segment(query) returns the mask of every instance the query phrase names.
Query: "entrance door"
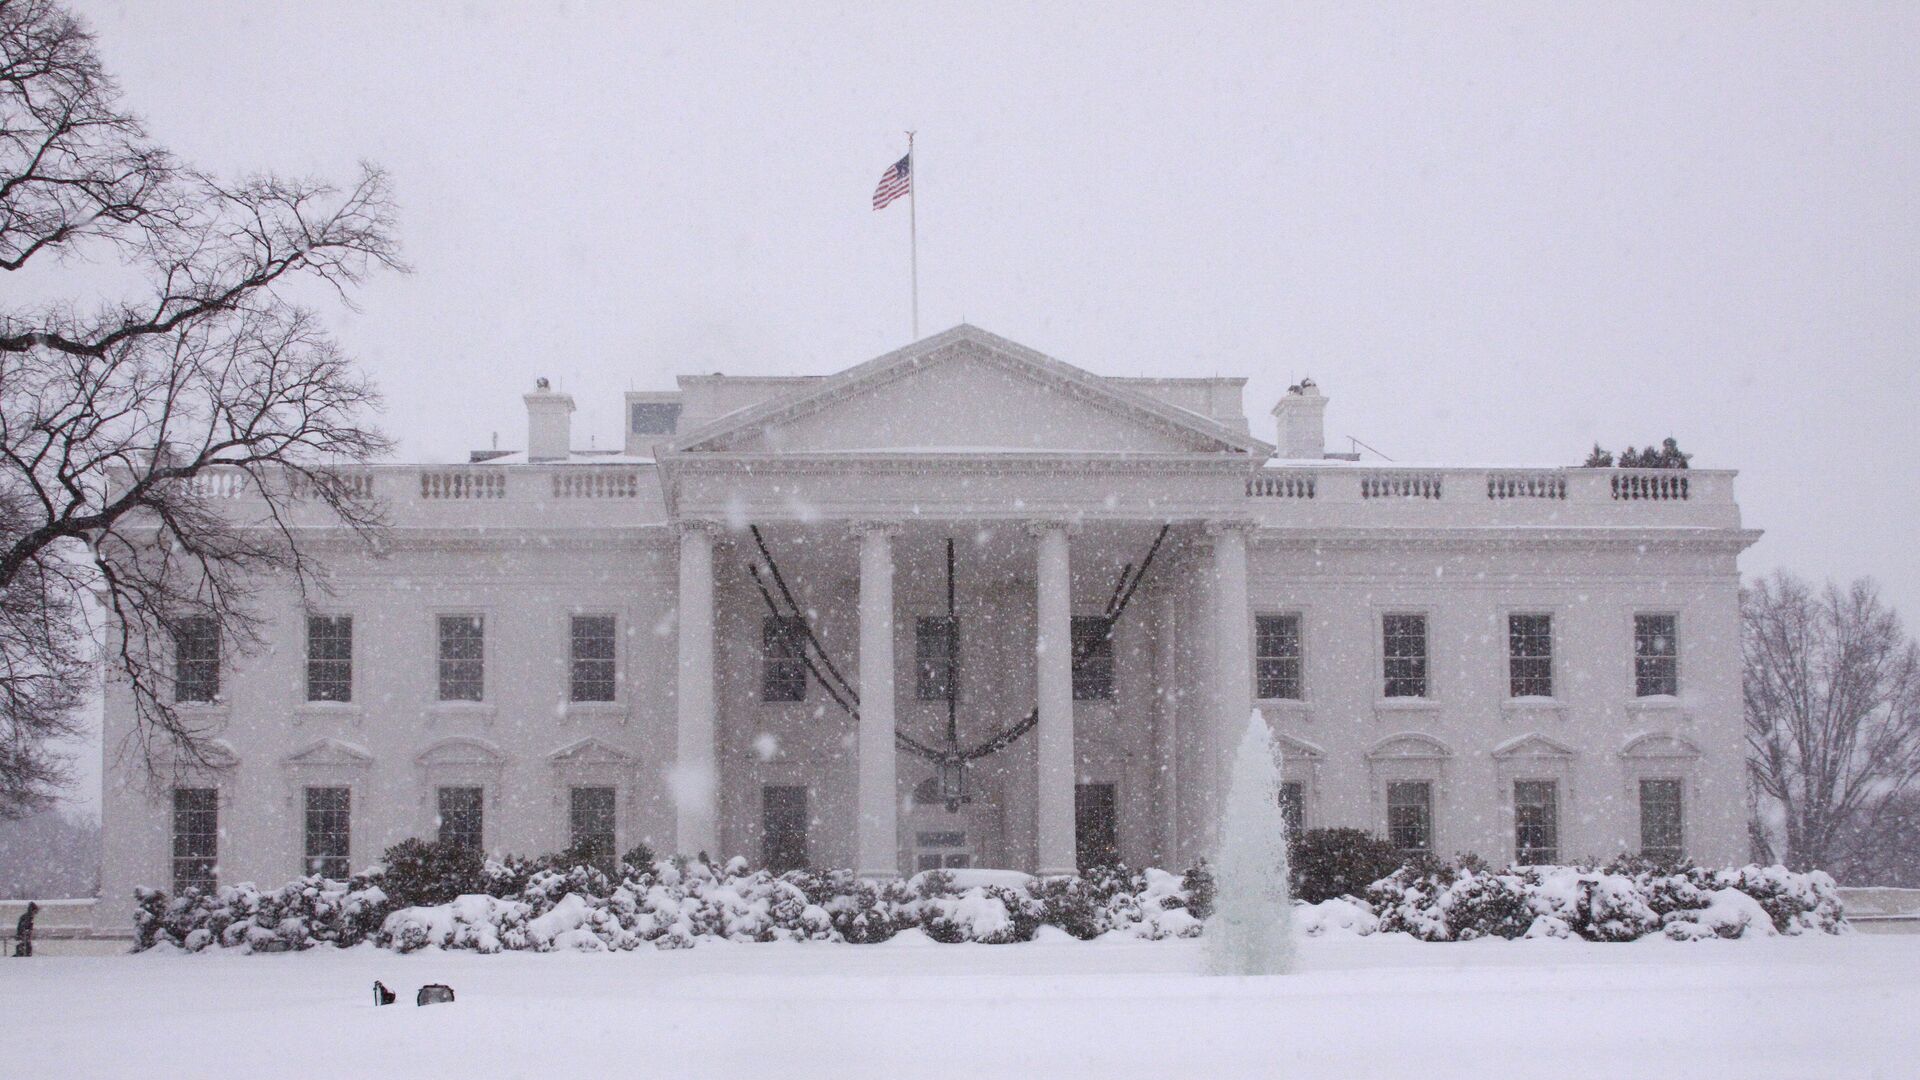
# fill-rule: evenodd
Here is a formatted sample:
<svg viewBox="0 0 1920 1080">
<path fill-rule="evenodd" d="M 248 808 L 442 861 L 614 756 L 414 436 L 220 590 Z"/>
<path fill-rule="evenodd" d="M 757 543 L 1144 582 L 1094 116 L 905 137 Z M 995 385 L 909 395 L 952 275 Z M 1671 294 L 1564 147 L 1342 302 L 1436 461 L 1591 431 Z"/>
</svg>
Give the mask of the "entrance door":
<svg viewBox="0 0 1920 1080">
<path fill-rule="evenodd" d="M 1115 785 L 1111 783 L 1076 784 L 1075 806 L 1078 866 L 1083 871 L 1094 867 L 1117 865 L 1120 861 L 1117 828 L 1117 806 Z"/>
<path fill-rule="evenodd" d="M 763 861 L 768 870 L 777 873 L 806 868 L 808 860 L 808 836 L 807 789 L 802 786 L 765 786 L 763 790 Z"/>
</svg>

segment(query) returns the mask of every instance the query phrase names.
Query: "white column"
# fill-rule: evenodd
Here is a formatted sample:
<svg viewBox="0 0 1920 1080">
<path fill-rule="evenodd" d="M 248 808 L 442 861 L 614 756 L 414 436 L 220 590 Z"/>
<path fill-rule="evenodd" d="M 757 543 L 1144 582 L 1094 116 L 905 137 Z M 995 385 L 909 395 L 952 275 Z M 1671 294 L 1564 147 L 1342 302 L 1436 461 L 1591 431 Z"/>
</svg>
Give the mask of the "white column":
<svg viewBox="0 0 1920 1080">
<path fill-rule="evenodd" d="M 882 523 L 860 523 L 854 528 L 860 540 L 859 631 L 858 834 L 857 872 L 864 878 L 895 878 L 899 871 L 897 816 L 898 808 L 895 741 L 896 720 L 895 695 L 893 564 L 892 538 L 898 526 Z"/>
<path fill-rule="evenodd" d="M 1160 811 L 1159 864 L 1163 866 L 1184 866 L 1179 833 L 1179 739 L 1178 722 L 1180 699 L 1178 656 L 1176 652 L 1179 614 L 1177 593 L 1167 582 L 1163 571 L 1163 579 L 1150 587 L 1154 623 L 1153 638 L 1154 718 L 1154 776 Z"/>
<path fill-rule="evenodd" d="M 1212 535 L 1211 597 L 1214 610 L 1215 673 L 1216 683 L 1213 696 L 1217 710 L 1209 737 L 1212 763 L 1212 791 L 1206 803 L 1211 809 L 1206 831 L 1210 837 L 1217 832 L 1219 810 L 1224 800 L 1230 756 L 1246 726 L 1253 707 L 1252 621 L 1248 585 L 1247 524 L 1238 522 L 1213 522 L 1206 529 Z"/>
<path fill-rule="evenodd" d="M 676 850 L 689 856 L 704 851 L 717 860 L 726 854 L 719 850 L 718 813 L 719 788 L 714 665 L 714 528 L 709 523 L 689 522 L 681 526 L 679 559 L 677 713 L 676 760 L 669 787 L 676 804 Z"/>
<path fill-rule="evenodd" d="M 1071 582 L 1068 527 L 1060 523 L 1043 523 L 1034 527 L 1038 535 L 1036 652 L 1038 705 L 1036 830 L 1037 838 L 1037 872 L 1042 875 L 1072 873 L 1077 869 L 1075 805 L 1076 770 L 1071 658 Z"/>
</svg>

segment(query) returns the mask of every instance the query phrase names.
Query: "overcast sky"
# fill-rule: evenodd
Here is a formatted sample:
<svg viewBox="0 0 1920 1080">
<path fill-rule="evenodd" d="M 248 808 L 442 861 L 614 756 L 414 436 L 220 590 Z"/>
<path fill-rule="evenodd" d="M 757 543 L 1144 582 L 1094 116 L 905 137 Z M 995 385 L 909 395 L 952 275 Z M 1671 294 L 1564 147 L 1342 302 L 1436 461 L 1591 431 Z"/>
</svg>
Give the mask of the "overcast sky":
<svg viewBox="0 0 1920 1080">
<path fill-rule="evenodd" d="M 907 205 L 872 212 L 871 189 L 917 128 L 922 332 L 969 321 L 1104 375 L 1245 374 L 1256 433 L 1285 385 L 1310 372 L 1330 396 L 1329 441 L 1355 436 L 1401 460 L 1574 464 L 1596 439 L 1613 448 L 1675 435 L 1701 466 L 1738 468 L 1745 520 L 1768 534 L 1742 561 L 1749 574 L 1784 564 L 1817 577 L 1874 575 L 1919 625 L 1920 427 L 1920 8 L 1835 4 L 1443 7 L 1118 5 L 309 4 L 80 0 L 111 69 L 159 139 L 204 168 L 349 175 L 361 157 L 392 170 L 411 275 L 377 277 L 334 324 L 383 385 L 405 457 L 453 461 L 473 447 L 524 442 L 522 394 L 542 374 L 576 395 L 575 441 L 618 442 L 621 390 L 671 387 L 676 372 L 829 373 L 908 341 Z"/>
</svg>

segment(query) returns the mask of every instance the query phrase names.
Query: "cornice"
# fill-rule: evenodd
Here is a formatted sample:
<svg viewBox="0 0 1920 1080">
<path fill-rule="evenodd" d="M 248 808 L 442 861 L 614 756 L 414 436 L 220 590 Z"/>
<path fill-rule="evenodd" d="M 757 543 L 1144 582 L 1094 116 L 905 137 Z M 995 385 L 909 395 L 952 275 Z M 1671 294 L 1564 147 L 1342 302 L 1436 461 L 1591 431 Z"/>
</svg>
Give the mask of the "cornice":
<svg viewBox="0 0 1920 1080">
<path fill-rule="evenodd" d="M 1074 474 L 1125 472 L 1156 473 L 1218 473 L 1249 475 L 1260 466 L 1257 458 L 1238 453 L 1086 452 L 920 452 L 903 450 L 882 452 L 810 452 L 806 453 L 690 452 L 662 455 L 662 470 L 690 473 L 819 474 L 926 472 L 931 467 L 949 471 L 976 474 L 1013 472 Z"/>
<path fill-rule="evenodd" d="M 1399 546 L 1413 548 L 1549 547 L 1559 550 L 1577 549 L 1606 550 L 1641 547 L 1737 554 L 1761 538 L 1761 530 L 1680 526 L 1672 527 L 1621 528 L 1608 526 L 1539 528 L 1506 526 L 1285 528 L 1263 525 L 1255 527 L 1251 541 L 1262 548 L 1375 548 Z"/>
</svg>

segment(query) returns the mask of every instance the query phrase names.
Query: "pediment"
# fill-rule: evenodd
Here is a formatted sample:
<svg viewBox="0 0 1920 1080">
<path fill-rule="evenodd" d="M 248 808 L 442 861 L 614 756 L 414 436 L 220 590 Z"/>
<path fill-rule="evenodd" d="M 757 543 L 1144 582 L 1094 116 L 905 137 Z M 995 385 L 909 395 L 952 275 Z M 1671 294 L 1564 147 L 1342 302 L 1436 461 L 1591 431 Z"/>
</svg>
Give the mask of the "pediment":
<svg viewBox="0 0 1920 1080">
<path fill-rule="evenodd" d="M 460 766 L 498 767 L 504 765 L 506 759 L 499 747 L 489 741 L 467 736 L 456 736 L 437 741 L 419 753 L 414 760 L 422 767 Z"/>
<path fill-rule="evenodd" d="M 373 755 L 366 748 L 335 738 L 324 738 L 282 759 L 283 766 L 291 767 L 314 768 L 367 768 L 373 763 Z"/>
<path fill-rule="evenodd" d="M 1395 760 L 1426 760 L 1450 758 L 1453 752 L 1443 743 L 1434 737 L 1416 732 L 1402 732 L 1385 738 L 1376 743 L 1366 756 L 1372 761 Z"/>
<path fill-rule="evenodd" d="M 1698 759 L 1701 755 L 1699 748 L 1689 741 L 1676 735 L 1655 732 L 1642 734 L 1630 739 L 1619 753 L 1621 757 L 1632 759 Z"/>
<path fill-rule="evenodd" d="M 548 760 L 556 766 L 626 766 L 632 763 L 633 757 L 630 753 L 594 737 L 586 737 L 567 744 L 548 754 Z"/>
<path fill-rule="evenodd" d="M 1213 454 L 1265 460 L 1272 447 L 1204 416 L 1176 407 L 966 324 L 767 402 L 724 416 L 680 438 L 669 451 L 675 454 L 827 455 L 892 454 L 975 455 L 1010 454 L 1177 455 Z"/>
<path fill-rule="evenodd" d="M 1310 742 L 1277 731 L 1272 733 L 1273 742 L 1283 760 L 1319 760 L 1325 756 L 1322 748 Z"/>
<path fill-rule="evenodd" d="M 1493 749 L 1492 755 L 1495 759 L 1504 760 L 1519 758 L 1571 758 L 1577 755 L 1574 750 L 1535 731 L 1506 741 Z"/>
</svg>

